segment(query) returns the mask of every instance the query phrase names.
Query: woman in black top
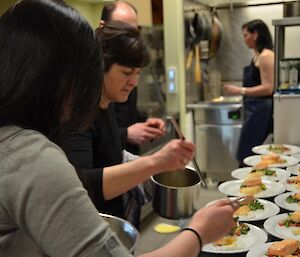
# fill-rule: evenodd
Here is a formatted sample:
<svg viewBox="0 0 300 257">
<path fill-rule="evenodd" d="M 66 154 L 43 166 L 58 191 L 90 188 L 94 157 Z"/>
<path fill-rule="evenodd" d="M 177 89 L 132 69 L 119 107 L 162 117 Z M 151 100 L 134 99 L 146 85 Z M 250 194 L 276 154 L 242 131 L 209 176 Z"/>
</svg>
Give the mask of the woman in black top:
<svg viewBox="0 0 300 257">
<path fill-rule="evenodd" d="M 254 55 L 249 66 L 245 66 L 243 76 L 243 87 L 239 87 L 234 85 L 225 85 L 224 90 L 229 94 L 236 95 L 243 94 L 244 114 L 244 121 L 240 137 L 237 154 L 237 158 L 241 166 L 243 166 L 243 159 L 248 156 L 252 155 L 252 147 L 262 144 L 268 135 L 272 130 L 272 115 L 273 111 L 272 98 L 274 87 L 274 54 L 272 50 L 273 46 L 272 39 L 268 28 L 264 22 L 260 20 L 253 20 L 243 25 L 242 29 L 245 42 L 249 48 L 253 49 Z"/>
<path fill-rule="evenodd" d="M 83 181 L 95 205 L 99 211 L 119 216 L 125 218 L 129 218 L 125 214 L 124 197 L 129 197 L 123 194 L 146 180 L 150 176 L 165 171 L 177 169 L 183 169 L 188 162 L 192 159 L 194 153 L 195 147 L 191 142 L 180 140 L 173 140 L 159 151 L 149 156 L 141 157 L 133 161 L 122 164 L 123 156 L 122 150 L 124 149 L 121 144 L 118 134 L 116 120 L 112 102 L 124 102 L 133 88 L 137 85 L 138 78 L 142 68 L 148 64 L 149 60 L 149 55 L 148 50 L 140 34 L 139 30 L 131 25 L 117 21 L 113 21 L 106 24 L 96 32 L 102 43 L 104 55 L 104 88 L 102 97 L 100 103 L 100 111 L 96 120 L 91 129 L 83 133 L 77 133 L 66 139 L 63 144 L 63 148 L 71 162 L 79 171 Z M 134 217 L 129 220 L 138 227 L 140 206 L 133 211 Z M 130 191 L 138 205 L 143 203 L 136 191 Z"/>
</svg>

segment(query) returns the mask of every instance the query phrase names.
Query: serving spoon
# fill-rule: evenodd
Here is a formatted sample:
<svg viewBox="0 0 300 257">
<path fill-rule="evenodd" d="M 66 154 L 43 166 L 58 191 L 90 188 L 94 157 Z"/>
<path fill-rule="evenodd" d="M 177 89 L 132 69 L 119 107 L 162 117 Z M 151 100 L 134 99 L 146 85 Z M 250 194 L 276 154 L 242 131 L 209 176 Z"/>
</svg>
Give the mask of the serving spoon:
<svg viewBox="0 0 300 257">
<path fill-rule="evenodd" d="M 195 157 L 194 156 L 192 161 L 196 171 L 197 172 L 203 186 L 203 187 L 207 189 L 207 184 L 205 180 L 204 175 L 201 171 L 196 161 Z M 181 140 L 185 140 L 185 138 L 182 132 L 181 131 L 179 126 L 177 122 L 174 118 L 170 116 L 171 117 L 167 117 L 167 120 L 171 121 L 172 124 L 176 132 Z"/>
</svg>

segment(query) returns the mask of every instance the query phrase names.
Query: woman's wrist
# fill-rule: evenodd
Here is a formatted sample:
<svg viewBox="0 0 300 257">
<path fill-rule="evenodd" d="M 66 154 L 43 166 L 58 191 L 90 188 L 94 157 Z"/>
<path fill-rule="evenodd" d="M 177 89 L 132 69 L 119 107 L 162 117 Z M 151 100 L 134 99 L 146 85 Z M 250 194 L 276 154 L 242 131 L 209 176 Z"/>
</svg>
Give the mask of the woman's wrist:
<svg viewBox="0 0 300 257">
<path fill-rule="evenodd" d="M 188 231 L 194 234 L 197 239 L 197 240 L 199 244 L 199 253 L 201 250 L 203 245 L 203 241 L 201 236 L 200 235 L 195 229 L 188 227 L 181 229 L 181 232 L 186 231 Z"/>
<path fill-rule="evenodd" d="M 145 173 L 146 174 L 149 176 L 155 175 L 160 173 L 164 170 L 160 167 L 159 157 L 156 156 L 156 153 L 153 154 L 145 156 L 140 156 L 137 160 L 141 161 L 140 162 L 141 167 L 142 166 Z"/>
</svg>

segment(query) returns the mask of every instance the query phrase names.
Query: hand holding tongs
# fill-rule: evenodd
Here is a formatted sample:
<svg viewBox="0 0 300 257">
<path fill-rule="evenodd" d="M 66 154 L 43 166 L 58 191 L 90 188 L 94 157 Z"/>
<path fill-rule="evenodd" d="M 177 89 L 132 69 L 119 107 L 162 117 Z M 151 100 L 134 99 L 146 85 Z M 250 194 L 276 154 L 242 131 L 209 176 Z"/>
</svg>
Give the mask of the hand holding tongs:
<svg viewBox="0 0 300 257">
<path fill-rule="evenodd" d="M 255 198 L 253 195 L 246 195 L 248 196 L 244 196 L 238 197 L 234 199 L 229 201 L 229 204 L 234 208 L 239 207 L 239 206 L 248 204 L 256 199 Z"/>
<path fill-rule="evenodd" d="M 203 187 L 207 189 L 207 184 L 204 177 L 203 173 L 201 172 L 195 158 L 195 156 L 192 161 L 195 168 L 198 174 L 200 179 L 203 186 Z M 170 120 L 174 128 L 178 135 L 181 140 L 185 140 L 185 138 L 179 127 L 179 126 L 176 120 L 172 117 L 167 117 L 167 120 Z"/>
</svg>

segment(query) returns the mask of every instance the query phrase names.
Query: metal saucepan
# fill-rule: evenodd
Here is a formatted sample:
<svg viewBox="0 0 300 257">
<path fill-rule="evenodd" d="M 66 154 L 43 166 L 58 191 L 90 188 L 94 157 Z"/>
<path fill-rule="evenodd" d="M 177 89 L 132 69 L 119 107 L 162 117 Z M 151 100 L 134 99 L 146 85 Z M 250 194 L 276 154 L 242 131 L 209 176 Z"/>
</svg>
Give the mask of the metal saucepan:
<svg viewBox="0 0 300 257">
<path fill-rule="evenodd" d="M 153 208 L 155 212 L 162 217 L 176 220 L 180 219 L 187 218 L 193 215 L 196 210 L 200 207 L 198 203 L 200 196 L 200 190 L 201 192 L 200 184 L 201 182 L 199 177 L 195 170 L 187 166 L 185 170 L 180 170 L 163 173 L 156 175 L 152 176 L 151 178 L 154 183 L 154 193 L 152 203 Z"/>
<path fill-rule="evenodd" d="M 125 220 L 121 218 L 111 215 L 100 213 L 99 214 L 105 221 L 109 223 L 111 229 L 115 232 L 117 236 L 130 253 L 134 253 L 133 252 L 137 245 L 140 237 L 140 235 L 138 231 L 132 224 Z"/>
</svg>

